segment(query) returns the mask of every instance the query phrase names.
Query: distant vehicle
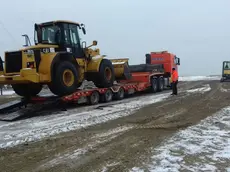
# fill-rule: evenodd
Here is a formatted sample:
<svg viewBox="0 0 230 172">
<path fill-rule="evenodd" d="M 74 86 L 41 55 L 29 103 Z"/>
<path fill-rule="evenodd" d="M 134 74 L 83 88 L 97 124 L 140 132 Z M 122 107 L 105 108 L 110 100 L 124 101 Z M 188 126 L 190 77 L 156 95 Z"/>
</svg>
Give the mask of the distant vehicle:
<svg viewBox="0 0 230 172">
<path fill-rule="evenodd" d="M 225 61 L 223 62 L 222 71 L 222 75 L 221 82 L 223 82 L 230 79 L 230 61 Z"/>
</svg>

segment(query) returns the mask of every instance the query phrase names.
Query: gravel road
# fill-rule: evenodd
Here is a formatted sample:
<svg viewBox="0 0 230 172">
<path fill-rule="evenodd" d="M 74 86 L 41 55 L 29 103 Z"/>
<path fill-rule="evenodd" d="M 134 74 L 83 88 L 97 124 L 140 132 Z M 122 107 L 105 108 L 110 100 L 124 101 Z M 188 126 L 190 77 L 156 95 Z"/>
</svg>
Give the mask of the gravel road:
<svg viewBox="0 0 230 172">
<path fill-rule="evenodd" d="M 148 162 L 153 161 L 151 158 L 152 150 L 168 140 L 172 136 L 179 131 L 184 130 L 190 126 L 194 126 L 202 120 L 216 113 L 230 104 L 229 97 L 227 93 L 230 89 L 229 83 L 221 83 L 218 81 L 204 81 L 185 82 L 179 83 L 179 96 L 170 96 L 170 92 L 163 92 L 159 94 L 131 98 L 108 105 L 100 109 L 95 106 L 90 107 L 82 107 L 75 109 L 71 109 L 66 112 L 60 112 L 53 114 L 46 115 L 11 123 L 0 123 L 0 144 L 2 148 L 0 151 L 0 165 L 1 171 L 82 171 L 128 171 L 138 167 L 145 168 L 142 162 Z"/>
</svg>

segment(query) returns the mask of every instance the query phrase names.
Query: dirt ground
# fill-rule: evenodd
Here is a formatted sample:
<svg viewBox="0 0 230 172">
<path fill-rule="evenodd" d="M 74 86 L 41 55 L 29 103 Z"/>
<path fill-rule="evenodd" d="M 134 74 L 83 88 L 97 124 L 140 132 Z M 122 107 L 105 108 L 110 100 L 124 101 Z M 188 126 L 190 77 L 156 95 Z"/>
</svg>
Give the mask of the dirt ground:
<svg viewBox="0 0 230 172">
<path fill-rule="evenodd" d="M 150 105 L 138 110 L 132 115 L 120 118 L 104 123 L 89 127 L 85 129 L 77 130 L 53 136 L 47 139 L 27 144 L 20 145 L 12 148 L 0 150 L 0 169 L 5 172 L 18 171 L 45 171 L 49 172 L 53 171 L 57 172 L 66 171 L 102 171 L 106 168 L 109 171 L 127 171 L 135 166 L 141 166 L 141 162 L 145 162 L 149 161 L 150 153 L 151 149 L 157 146 L 163 141 L 179 130 L 188 126 L 196 124 L 201 120 L 213 114 L 219 110 L 229 105 L 230 101 L 230 97 L 224 90 L 230 89 L 230 84 L 217 81 L 198 81 L 194 82 L 185 82 L 179 84 L 179 96 L 172 96 L 164 101 Z M 205 84 L 209 84 L 212 90 L 204 93 L 197 92 L 191 93 L 184 92 L 188 89 L 201 87 Z M 153 128 L 141 128 L 141 127 L 151 126 Z"/>
</svg>

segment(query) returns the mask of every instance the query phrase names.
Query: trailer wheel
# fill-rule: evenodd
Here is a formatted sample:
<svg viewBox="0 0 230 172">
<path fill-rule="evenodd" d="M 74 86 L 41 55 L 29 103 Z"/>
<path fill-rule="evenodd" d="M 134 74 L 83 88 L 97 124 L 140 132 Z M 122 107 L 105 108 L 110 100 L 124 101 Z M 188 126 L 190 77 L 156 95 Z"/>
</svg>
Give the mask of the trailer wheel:
<svg viewBox="0 0 230 172">
<path fill-rule="evenodd" d="M 115 95 L 115 99 L 118 100 L 122 100 L 124 98 L 125 92 L 123 88 L 121 87 L 117 93 Z"/>
<path fill-rule="evenodd" d="M 157 79 L 156 78 L 152 78 L 151 81 L 151 92 L 156 93 L 157 91 Z"/>
<path fill-rule="evenodd" d="M 41 89 L 42 91 L 42 85 L 40 84 L 31 83 L 27 84 L 12 84 L 12 87 L 16 94 L 23 97 L 30 97 L 35 96 L 40 93 Z"/>
<path fill-rule="evenodd" d="M 89 97 L 89 104 L 92 105 L 98 104 L 100 97 L 98 92 L 97 91 L 93 91 L 93 92 Z"/>
<path fill-rule="evenodd" d="M 101 96 L 101 102 L 105 102 L 104 103 L 112 101 L 113 95 L 113 91 L 112 93 L 111 89 L 107 89 L 105 93 Z"/>
<path fill-rule="evenodd" d="M 48 85 L 51 92 L 59 96 L 62 96 L 70 94 L 77 90 L 78 86 L 78 72 L 76 66 L 70 62 L 68 61 L 63 61 L 57 65 L 55 72 L 55 74 L 51 83 L 49 84 Z"/>
<path fill-rule="evenodd" d="M 158 80 L 158 90 L 159 92 L 163 91 L 164 87 L 164 78 L 163 77 L 159 77 Z"/>
<path fill-rule="evenodd" d="M 99 77 L 95 78 L 94 83 L 98 88 L 107 88 L 113 86 L 113 85 L 115 78 L 114 69 L 111 61 L 107 59 L 103 59 L 101 62 L 98 74 L 98 76 Z"/>
</svg>

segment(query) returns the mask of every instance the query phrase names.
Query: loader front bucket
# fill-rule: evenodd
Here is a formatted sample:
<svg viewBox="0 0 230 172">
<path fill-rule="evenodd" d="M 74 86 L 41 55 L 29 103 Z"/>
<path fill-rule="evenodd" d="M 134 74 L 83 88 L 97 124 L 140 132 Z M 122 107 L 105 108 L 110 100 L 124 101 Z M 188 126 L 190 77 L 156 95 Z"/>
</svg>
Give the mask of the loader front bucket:
<svg viewBox="0 0 230 172">
<path fill-rule="evenodd" d="M 129 69 L 128 60 L 130 59 L 126 58 L 122 58 L 124 59 L 110 59 L 110 61 L 111 61 L 114 68 L 115 78 L 115 80 L 125 80 L 130 79 L 132 75 L 131 74 L 131 73 Z"/>
</svg>

